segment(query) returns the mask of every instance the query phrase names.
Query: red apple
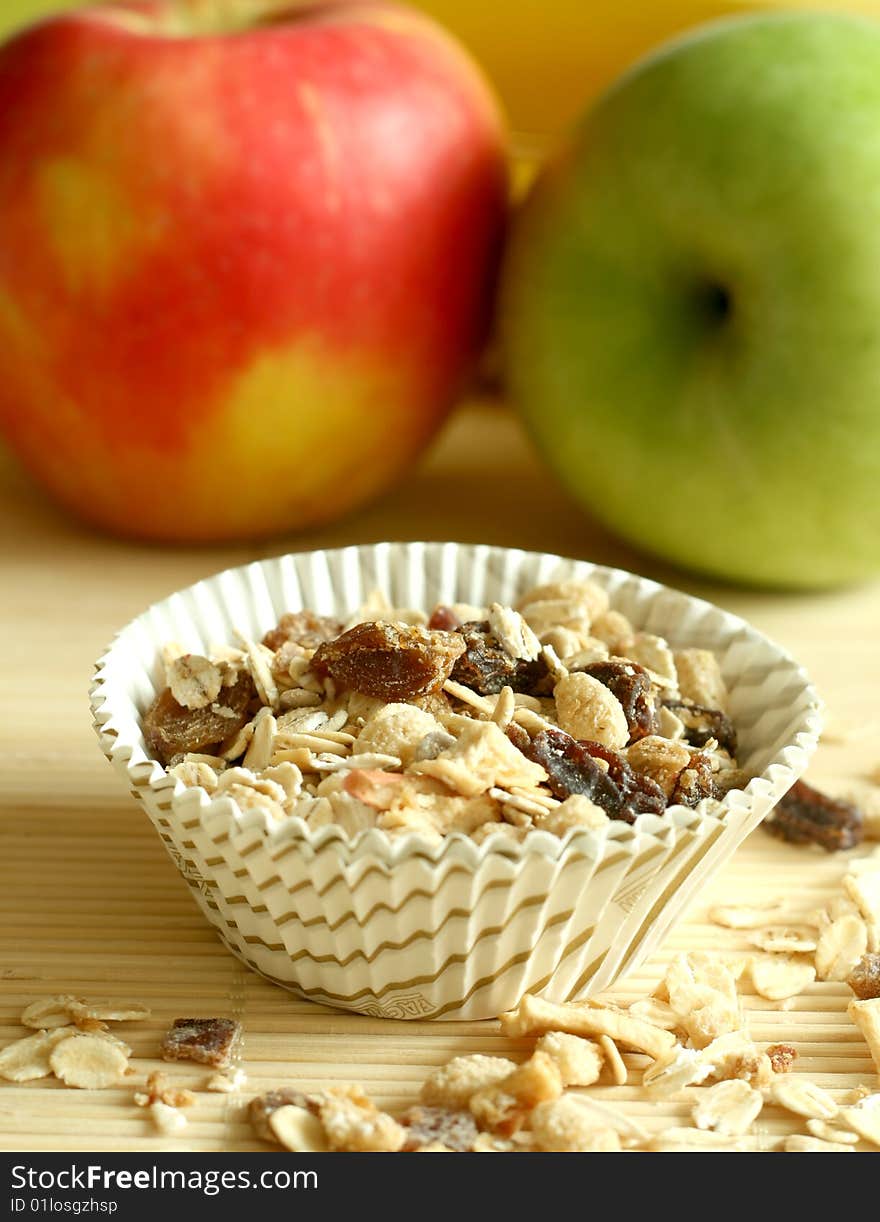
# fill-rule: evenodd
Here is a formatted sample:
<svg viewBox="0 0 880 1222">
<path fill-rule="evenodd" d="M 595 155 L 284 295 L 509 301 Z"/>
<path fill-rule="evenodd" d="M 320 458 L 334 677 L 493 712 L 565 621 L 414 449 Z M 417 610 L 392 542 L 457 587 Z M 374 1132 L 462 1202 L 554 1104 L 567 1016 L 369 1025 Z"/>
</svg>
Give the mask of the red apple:
<svg viewBox="0 0 880 1222">
<path fill-rule="evenodd" d="M 0 429 L 27 467 L 65 506 L 106 529 L 150 538 L 207 540 L 255 535 L 333 519 L 381 490 L 411 463 L 446 414 L 483 338 L 507 198 L 503 131 L 496 105 L 478 70 L 452 40 L 430 20 L 388 4 L 345 2 L 294 7 L 282 15 L 243 22 L 254 3 L 213 5 L 160 0 L 87 9 L 36 25 L 0 50 Z"/>
</svg>

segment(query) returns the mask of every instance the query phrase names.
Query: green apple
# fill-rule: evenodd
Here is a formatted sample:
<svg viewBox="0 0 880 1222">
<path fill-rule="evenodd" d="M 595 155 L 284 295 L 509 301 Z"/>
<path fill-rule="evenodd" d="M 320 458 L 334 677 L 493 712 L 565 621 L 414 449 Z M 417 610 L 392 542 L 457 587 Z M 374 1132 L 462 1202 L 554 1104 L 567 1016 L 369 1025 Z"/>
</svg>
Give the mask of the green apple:
<svg viewBox="0 0 880 1222">
<path fill-rule="evenodd" d="M 860 580 L 880 570 L 880 21 L 846 16 L 798 13 L 720 22 L 663 48 L 620 79 L 583 120 L 567 146 L 539 178 L 515 226 L 502 281 L 501 329 L 508 379 L 528 426 L 550 464 L 582 504 L 627 540 L 674 563 L 728 579 L 780 587 L 820 587 Z"/>
</svg>

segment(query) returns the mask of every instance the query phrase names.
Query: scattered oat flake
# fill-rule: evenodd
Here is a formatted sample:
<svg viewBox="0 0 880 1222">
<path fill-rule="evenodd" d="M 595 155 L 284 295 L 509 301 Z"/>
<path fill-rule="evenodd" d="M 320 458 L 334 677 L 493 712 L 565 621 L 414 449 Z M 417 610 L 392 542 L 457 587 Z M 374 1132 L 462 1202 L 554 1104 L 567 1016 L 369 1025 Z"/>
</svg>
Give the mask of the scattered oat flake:
<svg viewBox="0 0 880 1222">
<path fill-rule="evenodd" d="M 123 1050 L 114 1043 L 95 1035 L 78 1034 L 70 1038 L 59 1042 L 50 1054 L 49 1060 L 53 1073 L 68 1086 L 84 1089 L 98 1089 L 117 1084 L 123 1080 L 128 1068 L 128 1058 Z"/>
<path fill-rule="evenodd" d="M 0 1050 L 0 1078 L 12 1082 L 24 1082 L 50 1076 L 53 1072 L 50 1060 L 51 1053 L 59 1042 L 75 1036 L 76 1032 L 74 1027 L 63 1027 L 48 1031 L 41 1031 L 13 1042 Z"/>
<path fill-rule="evenodd" d="M 783 905 L 778 901 L 772 901 L 764 904 L 736 905 L 717 905 L 709 911 L 709 919 L 716 924 L 732 929 L 758 929 L 766 926 L 774 914 L 780 913 Z"/>
<path fill-rule="evenodd" d="M 806 1121 L 806 1127 L 810 1135 L 823 1141 L 848 1145 L 857 1144 L 859 1139 L 859 1134 L 849 1129 L 835 1125 L 823 1120 L 812 1118 Z"/>
<path fill-rule="evenodd" d="M 845 913 L 820 932 L 815 953 L 816 974 L 820 980 L 844 981 L 867 950 L 868 936 L 867 929 L 861 917 Z"/>
<path fill-rule="evenodd" d="M 77 1002 L 77 998 L 67 995 L 60 995 L 51 998 L 37 1000 L 29 1004 L 22 1013 L 20 1021 L 24 1026 L 41 1030 L 46 1030 L 70 1025 L 73 1021 L 70 1011 L 72 1005 Z"/>
<path fill-rule="evenodd" d="M 815 933 L 808 928 L 777 926 L 770 926 L 755 934 L 749 939 L 751 944 L 769 953 L 777 954 L 814 953 L 818 944 Z"/>
<path fill-rule="evenodd" d="M 747 1131 L 762 1109 L 764 1101 L 763 1095 L 741 1079 L 730 1079 L 700 1090 L 691 1115 L 698 1129 L 709 1129 L 728 1135 L 742 1135 Z"/>
<path fill-rule="evenodd" d="M 788 1075 L 774 1079 L 768 1090 L 768 1100 L 798 1115 L 817 1119 L 832 1120 L 838 1115 L 839 1107 L 831 1095 L 820 1087 L 800 1076 Z"/>
<path fill-rule="evenodd" d="M 149 1017 L 151 1012 L 149 1008 L 137 1003 L 125 1004 L 116 1004 L 108 1002 L 88 1002 L 76 999 L 72 999 L 70 1006 L 70 1012 L 74 1020 L 78 1023 L 81 1019 L 105 1022 L 117 1022 L 140 1021 Z"/>
<path fill-rule="evenodd" d="M 826 1141 L 815 1137 L 802 1135 L 789 1135 L 785 1139 L 783 1148 L 785 1152 L 811 1153 L 816 1152 L 831 1152 L 835 1153 L 846 1152 L 854 1152 L 850 1145 Z"/>
<path fill-rule="evenodd" d="M 880 1148 L 880 1092 L 866 1096 L 854 1106 L 841 1109 L 837 1119 L 858 1134 L 863 1139 Z"/>
<path fill-rule="evenodd" d="M 812 964 L 786 959 L 781 956 L 772 956 L 765 958 L 754 958 L 750 970 L 752 983 L 757 994 L 769 1000 L 781 1000 L 797 996 L 815 980 L 816 970 Z"/>
<path fill-rule="evenodd" d="M 737 1151 L 742 1148 L 741 1144 L 726 1134 L 695 1128 L 673 1126 L 650 1138 L 647 1149 L 652 1152 L 708 1152 Z"/>
</svg>

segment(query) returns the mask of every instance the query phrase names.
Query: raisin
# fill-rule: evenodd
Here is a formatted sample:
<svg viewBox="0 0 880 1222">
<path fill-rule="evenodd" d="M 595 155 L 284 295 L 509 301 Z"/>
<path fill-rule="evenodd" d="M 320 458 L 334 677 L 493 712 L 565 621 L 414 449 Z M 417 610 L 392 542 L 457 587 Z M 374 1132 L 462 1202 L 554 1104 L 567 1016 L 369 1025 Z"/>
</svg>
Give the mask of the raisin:
<svg viewBox="0 0 880 1222">
<path fill-rule="evenodd" d="M 312 668 L 319 674 L 328 675 L 345 688 L 388 702 L 405 702 L 438 690 L 450 675 L 455 662 L 466 646 L 459 634 L 427 630 L 420 627 L 368 621 L 357 625 L 333 640 L 320 645 L 311 661 Z"/>
<path fill-rule="evenodd" d="M 289 1105 L 296 1106 L 317 1115 L 320 1109 L 320 1097 L 310 1096 L 294 1089 L 282 1088 L 257 1097 L 251 1101 L 248 1112 L 251 1123 L 257 1136 L 264 1141 L 277 1143 L 277 1138 L 269 1126 L 269 1118 L 277 1109 Z"/>
<path fill-rule="evenodd" d="M 400 1123 L 408 1130 L 402 1151 L 411 1152 L 433 1142 L 440 1142 L 450 1150 L 458 1152 L 468 1152 L 472 1149 L 479 1132 L 475 1119 L 470 1112 L 431 1106 L 413 1106 L 400 1119 Z"/>
<path fill-rule="evenodd" d="M 171 1028 L 164 1037 L 161 1048 L 163 1059 L 168 1061 L 189 1060 L 217 1067 L 223 1067 L 229 1064 L 232 1050 L 240 1035 L 240 1024 L 228 1018 L 183 1018 L 175 1020 Z"/>
<path fill-rule="evenodd" d="M 651 692 L 651 679 L 646 669 L 634 662 L 611 659 L 589 663 L 580 670 L 596 679 L 609 689 L 621 705 L 625 714 L 629 731 L 629 744 L 657 732 L 654 702 Z"/>
<path fill-rule="evenodd" d="M 734 757 L 737 751 L 737 732 L 730 718 L 721 711 L 684 701 L 666 702 L 665 706 L 681 720 L 685 728 L 685 739 L 690 745 L 700 748 L 704 747 L 710 738 L 714 738 L 720 747 Z"/>
<path fill-rule="evenodd" d="M 862 813 L 854 804 L 829 797 L 802 781 L 798 781 L 783 797 L 763 826 L 772 834 L 786 841 L 798 844 L 817 843 L 830 852 L 854 847 L 861 842 L 863 835 Z"/>
<path fill-rule="evenodd" d="M 256 694 L 251 674 L 244 672 L 234 685 L 222 688 L 217 700 L 203 708 L 189 709 L 177 702 L 168 687 L 159 695 L 144 715 L 143 728 L 146 742 L 151 751 L 165 764 L 178 754 L 207 752 L 238 732 L 248 720 L 249 708 Z"/>
<path fill-rule="evenodd" d="M 451 675 L 452 679 L 482 695 L 498 694 L 504 686 L 510 686 L 514 692 L 538 696 L 551 694 L 554 684 L 553 677 L 542 656 L 533 661 L 512 658 L 491 632 L 488 621 L 471 621 L 461 625 L 458 630 L 465 643 L 464 651 L 456 662 Z"/>
<path fill-rule="evenodd" d="M 864 954 L 847 977 L 846 982 L 858 999 L 865 1000 L 880 998 L 880 953 L 874 952 Z"/>
<path fill-rule="evenodd" d="M 715 783 L 710 757 L 702 753 L 695 753 L 691 758 L 690 764 L 680 772 L 670 800 L 670 805 L 682 805 L 695 809 L 705 798 L 716 798 L 718 794 Z"/>
<path fill-rule="evenodd" d="M 277 626 L 266 633 L 262 640 L 263 645 L 274 651 L 278 650 L 282 645 L 289 642 L 307 649 L 316 649 L 321 643 L 334 639 L 343 631 L 343 623 L 331 617 L 318 615 L 307 610 L 286 614 L 282 615 Z"/>
<path fill-rule="evenodd" d="M 649 778 L 633 770 L 621 755 L 597 743 L 577 741 L 560 730 L 544 730 L 523 744 L 521 727 L 517 727 L 510 739 L 528 758 L 544 767 L 548 775 L 548 785 L 554 795 L 563 800 L 573 794 L 582 794 L 599 806 L 611 817 L 630 823 L 641 813 L 662 814 L 666 806 L 665 796 L 661 788 Z M 599 762 L 599 758 L 608 763 L 607 772 Z"/>
<path fill-rule="evenodd" d="M 798 1055 L 796 1050 L 791 1044 L 779 1043 L 767 1046 L 766 1053 L 770 1061 L 774 1073 L 787 1073 L 791 1071 Z"/>
<path fill-rule="evenodd" d="M 443 604 L 438 604 L 434 609 L 427 625 L 428 629 L 432 630 L 455 631 L 461 627 L 462 622 L 451 608 Z"/>
</svg>

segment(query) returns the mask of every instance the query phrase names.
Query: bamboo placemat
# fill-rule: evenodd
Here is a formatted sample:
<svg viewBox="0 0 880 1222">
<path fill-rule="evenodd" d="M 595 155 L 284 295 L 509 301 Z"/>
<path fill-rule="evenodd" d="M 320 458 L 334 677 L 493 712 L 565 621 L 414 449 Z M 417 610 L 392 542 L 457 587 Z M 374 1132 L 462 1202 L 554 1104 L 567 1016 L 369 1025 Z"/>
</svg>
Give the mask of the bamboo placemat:
<svg viewBox="0 0 880 1222">
<path fill-rule="evenodd" d="M 0 1147 L 5 1149 L 190 1150 L 260 1150 L 242 1116 L 242 1100 L 280 1083 L 315 1088 L 337 1081 L 361 1080 L 381 1105 L 398 1109 L 413 1100 L 428 1070 L 457 1054 L 472 1052 L 526 1054 L 527 1043 L 504 1040 L 494 1023 L 404 1023 L 346 1015 L 298 1000 L 243 968 L 215 939 L 145 817 L 126 794 L 102 756 L 90 726 L 86 696 L 93 662 L 116 630 L 151 602 L 220 568 L 288 550 L 394 538 L 459 539 L 554 551 L 636 570 L 721 603 L 778 640 L 805 664 L 837 723 L 846 720 L 856 731 L 845 743 L 823 745 L 810 776 L 836 791 L 861 783 L 879 764 L 877 708 L 879 588 L 793 596 L 739 591 L 687 579 L 622 548 L 576 510 L 541 469 L 512 418 L 490 407 L 474 407 L 458 415 L 426 461 L 400 488 L 356 517 L 305 537 L 216 550 L 148 548 L 100 537 L 55 512 L 0 453 L 0 627 L 6 647 L 0 674 L 0 1044 L 24 1034 L 17 1020 L 26 1002 L 60 992 L 143 1002 L 153 1008 L 151 1020 L 118 1028 L 132 1046 L 138 1073 L 123 1088 L 80 1092 L 51 1079 L 18 1086 L 0 1082 Z M 837 895 L 847 859 L 779 844 L 760 830 L 746 842 L 655 957 L 613 994 L 625 1001 L 651 992 L 671 955 L 680 950 L 745 951 L 746 937 L 707 922 L 710 904 L 787 896 L 806 912 Z M 138 1082 L 155 1067 L 160 1037 L 175 1016 L 232 1014 L 244 1022 L 247 1087 L 241 1098 L 200 1092 L 180 1141 L 158 1136 L 132 1098 Z M 878 1082 L 864 1042 L 844 1011 L 849 993 L 843 984 L 816 983 L 787 1011 L 747 998 L 752 1033 L 759 1041 L 791 1041 L 799 1050 L 798 1070 L 832 1091 Z M 591 1087 L 653 1131 L 687 1118 L 683 1104 L 645 1102 L 638 1085 Z M 798 1126 L 770 1107 L 759 1117 L 757 1143 L 765 1148 Z M 208 1074 L 183 1064 L 170 1068 L 175 1081 L 200 1087 Z M 631 1057 L 633 1082 L 640 1077 L 638 1058 Z"/>
</svg>

